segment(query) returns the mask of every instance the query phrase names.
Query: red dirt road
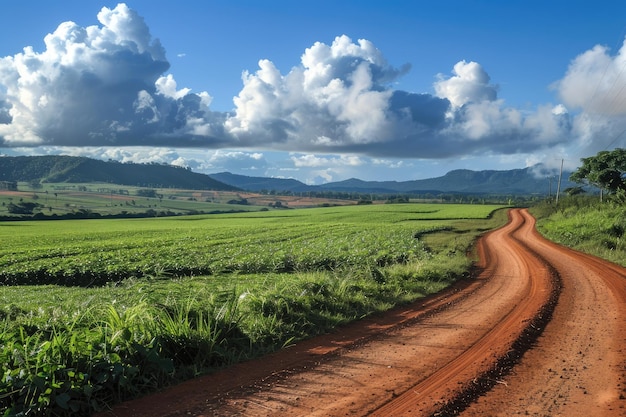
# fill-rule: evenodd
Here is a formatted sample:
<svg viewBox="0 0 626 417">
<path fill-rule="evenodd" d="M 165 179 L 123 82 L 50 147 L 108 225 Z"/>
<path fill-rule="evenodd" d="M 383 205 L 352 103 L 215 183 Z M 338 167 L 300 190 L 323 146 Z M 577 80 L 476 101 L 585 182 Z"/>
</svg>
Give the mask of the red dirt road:
<svg viewBox="0 0 626 417">
<path fill-rule="evenodd" d="M 508 225 L 484 236 L 476 247 L 480 256 L 479 275 L 439 294 L 405 307 L 343 327 L 334 333 L 309 340 L 261 359 L 243 363 L 205 377 L 197 378 L 160 393 L 122 404 L 102 416 L 365 416 L 417 416 L 440 415 L 489 416 L 531 415 L 536 416 L 626 416 L 626 269 L 555 245 L 540 237 L 534 227 L 534 219 L 524 210 L 511 210 Z"/>
</svg>

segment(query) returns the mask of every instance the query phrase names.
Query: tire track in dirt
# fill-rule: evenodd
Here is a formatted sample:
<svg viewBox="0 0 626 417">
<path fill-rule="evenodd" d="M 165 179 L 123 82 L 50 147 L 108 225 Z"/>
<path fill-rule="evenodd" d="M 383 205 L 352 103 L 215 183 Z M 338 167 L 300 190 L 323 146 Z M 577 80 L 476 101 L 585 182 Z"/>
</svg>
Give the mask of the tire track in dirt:
<svg viewBox="0 0 626 417">
<path fill-rule="evenodd" d="M 521 238 L 528 243 L 530 249 L 541 254 L 561 274 L 562 292 L 551 321 L 537 340 L 536 346 L 525 354 L 520 363 L 504 381 L 467 408 L 461 416 L 510 416 L 519 415 L 542 416 L 626 416 L 626 269 L 589 255 L 573 251 L 543 239 L 534 228 L 527 230 Z M 535 222 L 524 211 L 530 222 Z"/>
<path fill-rule="evenodd" d="M 560 285 L 556 271 L 541 256 L 531 251 L 520 236 L 529 226 L 528 218 L 518 210 L 512 210 L 510 214 L 510 224 L 486 237 L 481 242 L 483 255 L 486 259 L 487 275 L 496 278 L 502 274 L 526 284 L 521 298 L 517 303 L 496 325 L 473 345 L 452 361 L 396 399 L 384 405 L 370 415 L 374 416 L 456 415 L 480 395 L 492 388 L 516 364 L 523 353 L 528 349 L 549 320 L 558 298 Z M 505 258 L 505 262 L 493 262 L 492 257 L 501 258 L 503 250 L 518 255 Z M 475 363 L 486 361 L 486 354 L 491 351 L 491 360 L 484 369 L 476 368 Z"/>
<path fill-rule="evenodd" d="M 551 257 L 543 247 L 529 241 L 540 239 L 534 231 L 534 220 L 524 211 L 512 210 L 508 225 L 484 236 L 476 248 L 482 259 L 477 268 L 482 272 L 473 279 L 461 281 L 447 291 L 393 311 L 346 326 L 331 334 L 312 339 L 258 360 L 250 361 L 182 384 L 160 393 L 119 405 L 105 416 L 233 416 L 238 415 L 265 416 L 424 415 L 454 415 L 466 408 L 467 415 L 495 415 L 494 411 L 507 413 L 507 392 L 492 399 L 492 393 L 512 385 L 517 373 L 517 366 L 505 381 L 505 375 L 542 331 L 555 304 L 559 287 Z M 487 408 L 472 408 L 471 400 L 493 388 L 477 402 Z M 616 351 L 614 356 L 623 361 L 623 353 Z M 623 319 L 623 306 L 615 320 Z M 515 395 L 526 397 L 522 387 Z"/>
</svg>

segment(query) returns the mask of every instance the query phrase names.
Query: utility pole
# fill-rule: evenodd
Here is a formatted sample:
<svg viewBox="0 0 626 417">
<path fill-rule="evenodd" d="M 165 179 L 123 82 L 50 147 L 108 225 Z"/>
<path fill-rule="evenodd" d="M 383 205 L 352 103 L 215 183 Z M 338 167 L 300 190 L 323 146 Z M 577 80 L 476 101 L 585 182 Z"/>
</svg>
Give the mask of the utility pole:
<svg viewBox="0 0 626 417">
<path fill-rule="evenodd" d="M 560 173 L 559 176 L 557 189 L 556 198 L 555 207 L 558 206 L 559 197 L 561 184 L 561 180 L 562 176 L 564 159 L 561 159 Z"/>
</svg>

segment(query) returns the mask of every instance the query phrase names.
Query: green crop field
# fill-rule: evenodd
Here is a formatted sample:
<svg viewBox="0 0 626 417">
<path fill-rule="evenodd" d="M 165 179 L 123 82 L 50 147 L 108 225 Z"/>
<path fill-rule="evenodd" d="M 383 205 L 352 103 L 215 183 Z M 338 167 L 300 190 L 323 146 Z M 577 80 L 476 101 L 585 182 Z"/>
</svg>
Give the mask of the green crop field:
<svg viewBox="0 0 626 417">
<path fill-rule="evenodd" d="M 88 412 L 240 360 L 257 356 L 356 319 L 435 292 L 464 276 L 472 261 L 465 256 L 476 235 L 504 223 L 503 210 L 492 216 L 498 205 L 388 204 L 155 218 L 0 222 L 0 320 L 0 362 L 4 366 L 0 381 L 0 407 L 5 414 L 62 415 Z"/>
</svg>

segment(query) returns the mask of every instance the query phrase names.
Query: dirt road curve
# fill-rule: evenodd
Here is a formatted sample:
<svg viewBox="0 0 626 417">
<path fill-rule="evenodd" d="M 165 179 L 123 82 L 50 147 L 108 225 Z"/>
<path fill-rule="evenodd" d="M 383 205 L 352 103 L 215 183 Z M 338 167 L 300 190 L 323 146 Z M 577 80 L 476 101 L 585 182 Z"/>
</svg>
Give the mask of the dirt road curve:
<svg viewBox="0 0 626 417">
<path fill-rule="evenodd" d="M 451 415 L 474 416 L 626 416 L 626 269 L 565 249 L 542 239 L 534 230 L 534 219 L 524 210 L 511 210 L 509 224 L 481 238 L 477 249 L 481 257 L 480 274 L 440 294 L 378 317 L 370 318 L 343 328 L 337 332 L 307 341 L 262 359 L 241 364 L 215 374 L 190 381 L 163 392 L 120 405 L 105 416 L 124 416 L 403 416 Z"/>
</svg>

